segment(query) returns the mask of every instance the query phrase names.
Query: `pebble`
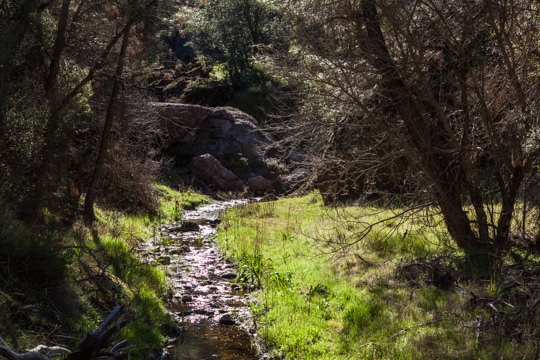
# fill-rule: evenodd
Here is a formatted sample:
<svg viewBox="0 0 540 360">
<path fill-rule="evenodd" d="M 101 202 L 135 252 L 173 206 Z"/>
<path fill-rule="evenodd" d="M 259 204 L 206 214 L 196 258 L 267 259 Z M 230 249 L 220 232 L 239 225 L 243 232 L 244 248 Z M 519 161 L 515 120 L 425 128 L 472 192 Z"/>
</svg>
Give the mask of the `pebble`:
<svg viewBox="0 0 540 360">
<path fill-rule="evenodd" d="M 170 353 L 170 349 L 168 348 L 167 348 L 163 350 L 161 356 L 160 355 L 160 360 L 174 360 L 174 356 Z"/>
<path fill-rule="evenodd" d="M 235 279 L 237 276 L 237 274 L 233 272 L 227 272 L 223 274 L 222 273 L 222 278 L 231 279 Z"/>
<path fill-rule="evenodd" d="M 183 245 L 180 247 L 174 248 L 170 248 L 168 249 L 169 253 L 173 255 L 177 255 L 190 252 L 191 250 L 188 245 Z"/>
<path fill-rule="evenodd" d="M 184 221 L 181 225 L 178 230 L 182 232 L 186 232 L 199 231 L 199 226 L 196 222 L 188 221 Z"/>
<path fill-rule="evenodd" d="M 225 326 L 240 325 L 248 315 L 244 314 L 249 312 L 242 297 L 243 293 L 234 290 L 242 290 L 241 286 L 235 282 L 239 275 L 237 267 L 221 255 L 214 238 L 215 230 L 211 228 L 220 222 L 213 223 L 202 220 L 191 221 L 197 214 L 189 214 L 184 221 L 179 221 L 169 226 L 164 226 L 159 229 L 165 233 L 160 236 L 167 236 L 167 242 L 156 242 L 147 253 L 158 252 L 148 256 L 154 259 L 160 259 L 162 265 L 170 265 L 165 268 L 170 274 L 174 286 L 170 296 L 174 298 L 175 313 L 178 323 L 201 324 L 212 326 Z M 175 360 L 177 353 L 166 349 L 161 360 Z M 193 336 L 207 336 L 200 333 L 196 325 L 195 328 L 189 327 L 189 331 L 193 332 Z M 239 319 L 235 320 L 232 315 L 238 313 Z M 223 328 L 217 331 L 226 332 L 230 330 Z M 254 330 L 249 328 L 248 333 L 254 334 Z M 208 352 L 207 358 L 213 354 Z"/>
<path fill-rule="evenodd" d="M 236 323 L 236 322 L 229 314 L 225 314 L 219 319 L 219 323 L 225 325 L 235 325 Z"/>
<path fill-rule="evenodd" d="M 171 260 L 170 256 L 160 256 L 162 257 L 158 258 L 158 262 L 163 265 L 170 265 L 171 261 Z"/>
</svg>

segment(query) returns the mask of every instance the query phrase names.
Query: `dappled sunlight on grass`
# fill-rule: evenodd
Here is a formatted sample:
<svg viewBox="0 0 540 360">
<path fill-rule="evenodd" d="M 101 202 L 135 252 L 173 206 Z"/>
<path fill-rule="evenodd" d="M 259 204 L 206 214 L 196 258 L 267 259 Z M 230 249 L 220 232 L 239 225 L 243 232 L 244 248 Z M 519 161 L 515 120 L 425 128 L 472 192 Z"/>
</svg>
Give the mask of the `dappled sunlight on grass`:
<svg viewBox="0 0 540 360">
<path fill-rule="evenodd" d="M 159 214 L 162 221 L 164 220 L 175 221 L 180 220 L 184 209 L 191 209 L 199 205 L 209 204 L 210 200 L 207 196 L 199 194 L 192 190 L 191 188 L 184 192 L 180 192 L 168 186 L 161 184 L 155 185 L 160 197 L 160 205 Z"/>
<path fill-rule="evenodd" d="M 129 318 L 127 327 L 122 330 L 124 335 L 133 344 L 130 354 L 136 358 L 147 353 L 149 349 L 157 349 L 162 345 L 163 337 L 159 327 L 172 321 L 163 304 L 169 291 L 169 286 L 166 275 L 156 264 L 147 261 L 138 255 L 138 249 L 142 242 L 155 237 L 157 226 L 163 222 L 180 220 L 184 209 L 211 202 L 208 198 L 192 191 L 181 193 L 164 185 L 157 185 L 160 196 L 160 211 L 153 215 L 140 214 L 132 215 L 113 210 L 96 207 L 97 222 L 89 226 L 81 222 L 76 224 L 66 238 L 73 244 L 68 250 L 73 260 L 73 270 L 77 275 L 79 290 L 87 301 L 95 306 L 106 309 L 121 304 L 129 304 L 127 318 Z M 80 321 L 88 322 L 87 317 L 83 314 Z M 86 331 L 87 325 L 75 325 Z"/>
<path fill-rule="evenodd" d="M 522 358 L 533 352 L 530 347 L 517 345 L 508 341 L 480 339 L 475 321 L 482 315 L 469 305 L 469 298 L 461 292 L 417 275 L 400 273 L 409 269 L 401 264 L 412 259 L 444 257 L 449 251 L 458 256 L 438 214 L 428 209 L 420 209 L 413 213 L 398 209 L 364 208 L 360 207 L 326 208 L 317 193 L 313 193 L 303 197 L 279 200 L 271 203 L 253 203 L 231 210 L 223 216 L 218 241 L 226 255 L 239 261 L 243 267 L 257 273 L 259 291 L 255 293 L 251 304 L 260 336 L 271 349 L 271 353 L 289 359 L 458 359 L 467 358 L 490 359 L 499 351 L 511 358 Z M 488 285 L 474 290 L 479 294 L 489 290 Z M 258 259 L 256 266 L 251 260 L 254 256 Z"/>
</svg>

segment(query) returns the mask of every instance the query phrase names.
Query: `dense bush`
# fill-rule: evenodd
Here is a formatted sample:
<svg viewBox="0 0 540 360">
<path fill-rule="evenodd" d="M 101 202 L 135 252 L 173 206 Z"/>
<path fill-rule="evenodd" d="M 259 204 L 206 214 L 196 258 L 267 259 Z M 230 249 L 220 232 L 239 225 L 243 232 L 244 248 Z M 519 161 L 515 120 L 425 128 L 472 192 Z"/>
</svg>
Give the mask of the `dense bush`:
<svg viewBox="0 0 540 360">
<path fill-rule="evenodd" d="M 0 203 L 0 290 L 15 290 L 19 291 L 26 290 L 44 289 L 55 286 L 64 280 L 67 269 L 67 260 L 63 255 L 60 247 L 43 240 L 29 232 L 27 228 L 13 218 L 5 208 Z"/>
<path fill-rule="evenodd" d="M 192 35 L 192 43 L 198 55 L 209 57 L 218 62 L 226 64 L 229 77 L 233 84 L 237 84 L 251 75 L 253 70 L 254 58 L 264 53 L 273 51 L 277 48 L 287 46 L 287 26 L 281 11 L 268 2 L 256 0 L 226 0 L 224 1 L 211 1 L 201 7 L 200 11 L 195 11 L 189 20 L 187 29 Z"/>
</svg>

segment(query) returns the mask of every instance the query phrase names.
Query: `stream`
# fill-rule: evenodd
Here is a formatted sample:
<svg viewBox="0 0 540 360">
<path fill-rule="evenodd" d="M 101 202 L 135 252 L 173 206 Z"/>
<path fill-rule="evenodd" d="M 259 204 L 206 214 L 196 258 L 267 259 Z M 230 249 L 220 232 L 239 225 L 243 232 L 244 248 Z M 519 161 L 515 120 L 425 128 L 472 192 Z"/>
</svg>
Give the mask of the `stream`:
<svg viewBox="0 0 540 360">
<path fill-rule="evenodd" d="M 235 281 L 238 274 L 235 266 L 227 261 L 221 254 L 214 238 L 220 214 L 224 209 L 243 203 L 238 201 L 217 202 L 191 210 L 185 211 L 182 221 L 176 223 L 161 225 L 158 229 L 159 235 L 149 244 L 146 253 L 161 263 L 169 278 L 173 291 L 168 310 L 174 317 L 178 325 L 179 335 L 169 340 L 162 353 L 161 360 L 203 360 L 207 359 L 234 360 L 260 359 L 264 358 L 253 345 L 256 334 L 247 301 L 247 295 Z"/>
</svg>

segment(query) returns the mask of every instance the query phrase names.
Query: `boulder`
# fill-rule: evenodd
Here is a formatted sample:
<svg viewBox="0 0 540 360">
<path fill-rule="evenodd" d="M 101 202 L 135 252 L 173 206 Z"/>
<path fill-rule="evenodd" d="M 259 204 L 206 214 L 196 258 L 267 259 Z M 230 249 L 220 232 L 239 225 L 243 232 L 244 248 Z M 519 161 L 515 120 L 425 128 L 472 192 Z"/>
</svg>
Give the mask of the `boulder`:
<svg viewBox="0 0 540 360">
<path fill-rule="evenodd" d="M 310 174 L 309 170 L 303 167 L 299 167 L 294 169 L 290 172 L 284 178 L 284 186 L 289 189 L 298 189 L 304 184 L 309 181 Z"/>
<path fill-rule="evenodd" d="M 281 162 L 282 154 L 272 136 L 260 129 L 255 119 L 242 111 L 229 107 L 218 107 L 214 108 L 191 104 L 171 103 L 151 103 L 152 115 L 156 118 L 165 134 L 168 154 L 173 156 L 178 169 L 187 169 L 186 178 L 199 182 L 214 190 L 231 191 L 239 191 L 246 187 L 253 193 L 261 195 L 275 192 L 276 189 L 284 189 L 280 184 L 283 173 L 275 170 L 287 171 L 287 166 Z"/>
<path fill-rule="evenodd" d="M 271 193 L 274 189 L 274 181 L 264 178 L 266 177 L 260 176 L 256 176 L 247 179 L 247 184 L 250 190 L 254 193 L 258 195 L 258 194 L 262 194 Z"/>
<path fill-rule="evenodd" d="M 191 169 L 194 175 L 204 181 L 207 185 L 216 190 L 220 190 L 227 191 L 232 190 L 237 191 L 242 190 L 244 184 L 242 180 L 231 171 L 224 167 L 219 160 L 210 154 L 202 154 L 204 155 L 197 156 L 192 159 L 191 165 Z"/>
</svg>

